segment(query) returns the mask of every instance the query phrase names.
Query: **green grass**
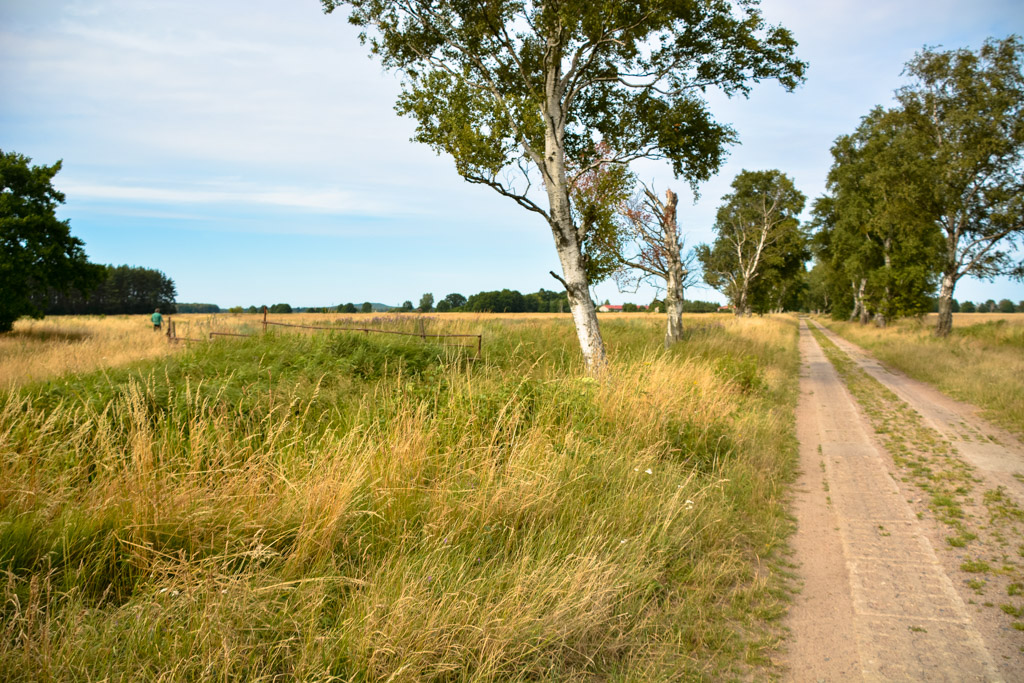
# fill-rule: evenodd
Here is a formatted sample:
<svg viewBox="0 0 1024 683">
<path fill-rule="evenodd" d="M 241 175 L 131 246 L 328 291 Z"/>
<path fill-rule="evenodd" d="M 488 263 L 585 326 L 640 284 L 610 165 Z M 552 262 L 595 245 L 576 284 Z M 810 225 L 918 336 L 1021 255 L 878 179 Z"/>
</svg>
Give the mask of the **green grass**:
<svg viewBox="0 0 1024 683">
<path fill-rule="evenodd" d="M 483 318 L 459 321 L 456 331 L 486 334 L 484 361 L 470 362 L 465 351 L 408 339 L 349 334 L 277 335 L 204 344 L 167 358 L 105 372 L 66 376 L 0 397 L 0 568 L 4 572 L 0 664 L 6 680 L 314 679 L 319 680 L 672 680 L 728 677 L 770 671 L 788 588 L 777 560 L 791 526 L 783 500 L 795 467 L 796 329 L 792 320 L 743 321 L 693 327 L 686 342 L 670 352 L 660 350 L 662 319 L 612 320 L 603 326 L 612 358 L 612 380 L 600 384 L 584 378 L 572 328 L 566 319 L 522 320 Z"/>
</svg>

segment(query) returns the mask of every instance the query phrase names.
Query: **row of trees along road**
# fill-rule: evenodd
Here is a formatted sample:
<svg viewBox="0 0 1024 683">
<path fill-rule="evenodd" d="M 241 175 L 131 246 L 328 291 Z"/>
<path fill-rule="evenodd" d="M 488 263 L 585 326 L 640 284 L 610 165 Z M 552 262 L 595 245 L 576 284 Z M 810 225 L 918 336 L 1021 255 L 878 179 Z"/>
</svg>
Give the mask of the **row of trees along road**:
<svg viewBox="0 0 1024 683">
<path fill-rule="evenodd" d="M 1024 262 L 1013 258 L 1024 237 L 1024 46 L 1017 35 L 1001 40 L 988 39 L 979 50 L 921 51 L 905 67 L 913 82 L 897 91 L 895 107 L 877 108 L 864 117 L 854 133 L 838 138 L 832 149 L 833 165 L 828 177 L 828 194 L 814 202 L 816 263 L 809 279 L 815 303 L 840 316 L 883 324 L 895 317 L 928 311 L 930 296 L 938 285 L 938 336 L 950 334 L 956 284 L 966 275 L 987 279 L 1000 275 L 1024 278 Z"/>
<path fill-rule="evenodd" d="M 457 171 L 469 182 L 486 185 L 544 219 L 551 231 L 563 273 L 555 277 L 565 286 L 585 362 L 592 373 L 606 367 L 606 355 L 589 289 L 587 246 L 599 225 L 574 210 L 572 195 L 581 177 L 597 166 L 624 165 L 641 158 L 668 160 L 674 173 L 693 185 L 708 178 L 721 166 L 727 145 L 735 140 L 733 129 L 714 120 L 702 95 L 711 87 L 729 95 L 746 94 L 754 82 L 775 78 L 788 90 L 801 82 L 806 65 L 794 58 L 795 40 L 786 28 L 766 25 L 755 3 L 623 2 L 619 0 L 563 0 L 552 2 L 501 0 L 483 3 L 419 0 L 321 0 L 327 13 L 344 6 L 350 8 L 349 21 L 365 29 L 364 38 L 385 67 L 403 72 L 398 111 L 417 120 L 415 139 L 453 157 Z M 546 200 L 539 200 L 530 188 L 539 180 Z M 606 144 L 607 154 L 599 152 L 598 143 Z"/>
</svg>

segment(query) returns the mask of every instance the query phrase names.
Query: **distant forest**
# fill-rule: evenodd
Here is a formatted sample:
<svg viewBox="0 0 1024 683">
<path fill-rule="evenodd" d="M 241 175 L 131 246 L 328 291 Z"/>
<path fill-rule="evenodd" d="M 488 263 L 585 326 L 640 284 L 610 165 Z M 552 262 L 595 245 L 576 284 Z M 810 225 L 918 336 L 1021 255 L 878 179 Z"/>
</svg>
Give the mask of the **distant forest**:
<svg viewBox="0 0 1024 683">
<path fill-rule="evenodd" d="M 88 296 L 77 290 L 70 290 L 65 293 L 51 288 L 37 303 L 46 315 L 131 314 L 152 313 L 157 307 L 165 314 L 177 312 L 175 301 L 176 289 L 173 280 L 159 270 L 123 265 L 119 266 L 105 265 L 99 279 L 99 283 Z"/>
</svg>

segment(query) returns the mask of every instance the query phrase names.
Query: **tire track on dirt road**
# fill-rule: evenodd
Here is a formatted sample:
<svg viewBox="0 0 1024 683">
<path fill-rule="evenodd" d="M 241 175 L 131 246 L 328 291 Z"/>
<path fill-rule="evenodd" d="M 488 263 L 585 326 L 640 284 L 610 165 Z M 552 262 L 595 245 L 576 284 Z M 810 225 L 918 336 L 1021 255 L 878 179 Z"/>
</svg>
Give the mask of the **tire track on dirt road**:
<svg viewBox="0 0 1024 683">
<path fill-rule="evenodd" d="M 954 400 L 928 385 L 887 369 L 864 350 L 816 322 L 810 321 L 869 375 L 898 396 L 920 414 L 926 424 L 950 441 L 965 460 L 976 468 L 977 472 L 990 488 L 1003 487 L 1019 506 L 1024 505 L 1024 444 L 1004 430 L 985 421 L 976 407 Z"/>
<path fill-rule="evenodd" d="M 798 427 L 802 476 L 798 483 L 795 507 L 799 527 L 792 541 L 804 586 L 786 618 L 793 635 L 786 663 L 793 681 L 895 680 L 999 681 L 1003 680 L 960 595 L 942 567 L 924 529 L 889 472 L 889 460 L 876 445 L 861 413 L 803 320 L 799 335 L 802 369 Z"/>
</svg>

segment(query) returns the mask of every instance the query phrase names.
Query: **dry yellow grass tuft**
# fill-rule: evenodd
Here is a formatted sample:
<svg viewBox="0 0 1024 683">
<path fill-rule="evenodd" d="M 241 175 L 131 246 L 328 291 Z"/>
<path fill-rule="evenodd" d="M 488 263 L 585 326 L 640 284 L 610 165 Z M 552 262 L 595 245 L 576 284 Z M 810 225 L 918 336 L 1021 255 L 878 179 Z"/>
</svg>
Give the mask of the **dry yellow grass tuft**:
<svg viewBox="0 0 1024 683">
<path fill-rule="evenodd" d="M 40 320 L 23 319 L 16 322 L 12 331 L 0 336 L 0 389 L 9 389 L 29 382 L 43 380 L 69 373 L 87 372 L 104 368 L 121 366 L 135 361 L 165 355 L 170 351 L 166 336 L 153 330 L 148 316 L 72 316 L 51 317 Z"/>
</svg>

